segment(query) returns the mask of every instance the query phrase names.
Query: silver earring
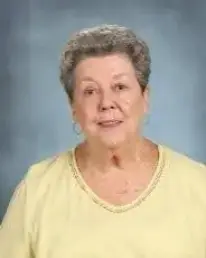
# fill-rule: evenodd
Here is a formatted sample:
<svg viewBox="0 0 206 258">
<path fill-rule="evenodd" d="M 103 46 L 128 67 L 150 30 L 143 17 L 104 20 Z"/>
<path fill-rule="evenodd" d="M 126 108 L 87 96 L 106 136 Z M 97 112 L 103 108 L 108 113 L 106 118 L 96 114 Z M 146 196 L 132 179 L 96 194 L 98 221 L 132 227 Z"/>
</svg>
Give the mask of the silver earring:
<svg viewBox="0 0 206 258">
<path fill-rule="evenodd" d="M 78 135 L 82 134 L 81 133 L 81 131 L 80 126 L 78 129 L 78 124 L 75 122 L 73 122 L 73 131 Z"/>
<path fill-rule="evenodd" d="M 144 125 L 148 125 L 149 123 L 149 115 L 146 115 L 144 119 Z"/>
</svg>

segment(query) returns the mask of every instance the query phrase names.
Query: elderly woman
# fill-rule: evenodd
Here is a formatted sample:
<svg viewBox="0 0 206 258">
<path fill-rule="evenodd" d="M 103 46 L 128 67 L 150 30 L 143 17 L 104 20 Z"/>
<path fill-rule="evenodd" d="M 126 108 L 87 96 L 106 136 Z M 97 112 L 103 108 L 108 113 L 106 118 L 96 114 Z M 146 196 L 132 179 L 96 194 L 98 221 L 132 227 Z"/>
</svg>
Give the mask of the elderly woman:
<svg viewBox="0 0 206 258">
<path fill-rule="evenodd" d="M 85 139 L 77 146 L 55 157 L 34 164 L 16 189 L 3 221 L 0 233 L 0 258 L 138 258 L 206 258 L 206 170 L 205 166 L 161 144 L 156 144 L 150 140 L 143 137 L 141 130 L 144 118 L 148 110 L 148 83 L 150 72 L 150 59 L 149 50 L 145 42 L 135 35 L 130 29 L 114 25 L 101 26 L 80 31 L 71 38 L 64 50 L 61 62 L 61 79 L 71 105 L 74 123 L 85 134 Z"/>
</svg>

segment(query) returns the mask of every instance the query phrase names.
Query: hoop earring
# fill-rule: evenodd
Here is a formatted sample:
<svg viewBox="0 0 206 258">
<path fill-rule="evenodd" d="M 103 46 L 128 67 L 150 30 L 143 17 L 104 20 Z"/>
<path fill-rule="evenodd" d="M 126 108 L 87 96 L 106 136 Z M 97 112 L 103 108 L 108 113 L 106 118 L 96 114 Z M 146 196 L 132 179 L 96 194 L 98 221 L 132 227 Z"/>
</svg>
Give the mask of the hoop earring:
<svg viewBox="0 0 206 258">
<path fill-rule="evenodd" d="M 73 122 L 73 132 L 74 130 L 75 134 L 80 135 L 81 133 L 81 131 L 80 126 L 78 130 L 78 124 L 75 122 Z"/>
</svg>

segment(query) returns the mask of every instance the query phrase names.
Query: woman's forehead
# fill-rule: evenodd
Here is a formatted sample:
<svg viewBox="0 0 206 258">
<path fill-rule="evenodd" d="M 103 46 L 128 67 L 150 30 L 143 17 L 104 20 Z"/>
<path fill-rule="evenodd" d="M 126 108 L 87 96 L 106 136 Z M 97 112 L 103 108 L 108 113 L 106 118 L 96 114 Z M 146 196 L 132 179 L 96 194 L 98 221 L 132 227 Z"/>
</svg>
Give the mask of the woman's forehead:
<svg viewBox="0 0 206 258">
<path fill-rule="evenodd" d="M 90 57 L 80 61 L 75 70 L 75 74 L 77 77 L 84 78 L 87 80 L 89 80 L 94 77 L 98 77 L 109 76 L 113 78 L 114 79 L 118 79 L 122 77 L 134 75 L 135 71 L 133 66 L 130 60 L 124 56 L 118 55 L 107 55 L 109 56 L 99 57 Z"/>
</svg>

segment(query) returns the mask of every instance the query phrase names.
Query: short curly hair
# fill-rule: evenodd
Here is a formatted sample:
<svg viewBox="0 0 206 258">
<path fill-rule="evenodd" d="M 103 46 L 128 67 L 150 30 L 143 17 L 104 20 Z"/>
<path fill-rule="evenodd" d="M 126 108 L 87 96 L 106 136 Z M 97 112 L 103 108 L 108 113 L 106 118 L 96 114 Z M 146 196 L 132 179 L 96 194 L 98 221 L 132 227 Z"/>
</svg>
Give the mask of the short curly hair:
<svg viewBox="0 0 206 258">
<path fill-rule="evenodd" d="M 73 91 L 74 87 L 73 82 L 73 73 L 75 68 L 80 61 L 88 57 L 91 57 L 119 53 L 126 54 L 132 62 L 135 69 L 137 75 L 137 79 L 143 92 L 148 83 L 151 70 L 151 61 L 150 52 L 147 44 L 141 38 L 137 37 L 131 29 L 124 27 L 116 25 L 101 25 L 101 26 L 84 29 L 73 35 L 68 42 L 65 47 L 62 54 L 60 64 L 60 80 L 69 98 L 71 103 L 73 102 Z"/>
</svg>

